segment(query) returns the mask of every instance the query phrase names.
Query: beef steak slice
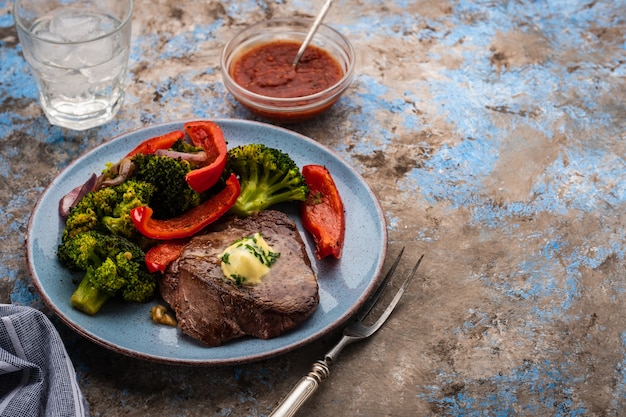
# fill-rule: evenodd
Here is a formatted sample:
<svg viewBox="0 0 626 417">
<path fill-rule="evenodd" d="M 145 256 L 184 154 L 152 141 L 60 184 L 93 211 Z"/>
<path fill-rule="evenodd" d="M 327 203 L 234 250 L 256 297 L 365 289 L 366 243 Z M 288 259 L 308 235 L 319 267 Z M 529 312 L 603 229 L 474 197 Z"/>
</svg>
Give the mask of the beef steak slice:
<svg viewBox="0 0 626 417">
<path fill-rule="evenodd" d="M 179 258 L 171 264 L 159 284 L 162 297 L 175 312 L 179 328 L 186 334 L 211 346 L 218 346 L 230 340 L 247 335 L 263 339 L 273 338 L 297 326 L 313 313 L 319 303 L 318 283 L 306 252 L 305 245 L 293 221 L 280 211 L 267 210 L 245 219 L 231 218 L 214 226 L 204 234 L 194 237 L 185 248 Z M 280 256 L 258 285 L 238 285 L 223 275 L 219 257 L 225 249 L 238 239 L 252 235 L 259 231 L 267 242 Z"/>
</svg>

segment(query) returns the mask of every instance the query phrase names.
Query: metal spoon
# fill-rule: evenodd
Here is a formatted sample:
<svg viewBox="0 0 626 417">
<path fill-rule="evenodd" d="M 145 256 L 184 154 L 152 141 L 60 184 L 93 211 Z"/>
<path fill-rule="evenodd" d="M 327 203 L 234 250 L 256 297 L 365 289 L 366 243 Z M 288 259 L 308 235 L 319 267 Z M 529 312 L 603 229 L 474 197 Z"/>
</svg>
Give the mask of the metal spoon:
<svg viewBox="0 0 626 417">
<path fill-rule="evenodd" d="M 326 1 L 312 25 L 307 34 L 307 35 L 298 52 L 293 63 L 293 67 L 296 67 L 304 52 L 312 39 L 323 19 L 329 10 L 333 0 L 326 0 Z"/>
</svg>

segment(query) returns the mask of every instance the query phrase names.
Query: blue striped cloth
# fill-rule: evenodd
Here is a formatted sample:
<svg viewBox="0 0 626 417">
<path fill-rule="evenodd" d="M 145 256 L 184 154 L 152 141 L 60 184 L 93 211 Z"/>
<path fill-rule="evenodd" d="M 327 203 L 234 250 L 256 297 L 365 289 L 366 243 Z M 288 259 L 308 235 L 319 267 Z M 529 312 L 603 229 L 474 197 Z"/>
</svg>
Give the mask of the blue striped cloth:
<svg viewBox="0 0 626 417">
<path fill-rule="evenodd" d="M 74 367 L 56 330 L 50 321 L 42 312 L 29 307 L 0 304 L 0 417 L 37 417 L 41 416 L 60 417 L 85 417 L 89 416 L 88 407 L 76 379 Z"/>
</svg>

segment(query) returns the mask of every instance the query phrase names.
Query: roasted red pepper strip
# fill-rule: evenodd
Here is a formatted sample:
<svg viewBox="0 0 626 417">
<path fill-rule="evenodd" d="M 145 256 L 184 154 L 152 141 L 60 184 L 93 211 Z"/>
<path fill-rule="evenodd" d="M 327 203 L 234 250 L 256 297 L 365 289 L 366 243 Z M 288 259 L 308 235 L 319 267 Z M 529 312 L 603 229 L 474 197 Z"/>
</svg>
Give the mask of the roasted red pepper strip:
<svg viewBox="0 0 626 417">
<path fill-rule="evenodd" d="M 129 158 L 141 153 L 147 155 L 155 153 L 158 149 L 167 149 L 171 147 L 176 141 L 184 138 L 185 132 L 179 130 L 173 131 L 166 134 L 149 139 L 136 146 L 132 151 L 127 154 L 128 159 Z"/>
<path fill-rule="evenodd" d="M 208 200 L 177 217 L 164 220 L 152 219 L 152 209 L 147 206 L 138 207 L 131 210 L 130 215 L 134 225 L 140 233 L 149 238 L 160 240 L 164 240 L 179 239 L 189 237 L 199 232 L 207 226 L 218 219 L 232 207 L 240 193 L 240 185 L 235 175 L 231 174 L 227 181 L 224 189 Z"/>
<path fill-rule="evenodd" d="M 150 248 L 145 255 L 145 263 L 149 272 L 153 273 L 158 271 L 164 273 L 169 264 L 178 258 L 189 241 L 189 239 L 175 239 L 162 242 Z"/>
<path fill-rule="evenodd" d="M 207 163 L 200 167 L 189 172 L 186 177 L 187 184 L 197 192 L 201 193 L 209 189 L 216 184 L 222 174 L 226 164 L 227 154 L 227 145 L 221 129 L 218 124 L 210 121 L 193 121 L 184 124 L 184 131 L 175 131 L 156 137 L 147 140 L 141 143 L 127 155 L 128 158 L 140 153 L 145 154 L 152 154 L 161 149 L 168 149 L 178 140 L 183 139 L 186 132 L 194 145 L 203 148 L 207 156 Z"/>
<path fill-rule="evenodd" d="M 218 124 L 210 121 L 195 121 L 185 123 L 184 128 L 194 145 L 201 147 L 206 151 L 208 164 L 189 172 L 186 177 L 186 181 L 191 188 L 197 192 L 201 193 L 207 190 L 217 183 L 223 172 L 227 161 L 227 145 L 221 129 Z"/>
<path fill-rule="evenodd" d="M 301 214 L 303 225 L 312 236 L 316 244 L 316 258 L 321 259 L 331 255 L 338 259 L 341 257 L 345 233 L 345 218 L 344 207 L 339 192 L 331 175 L 326 167 L 319 165 L 307 165 L 302 167 L 302 172 L 310 191 L 307 200 L 301 203 Z"/>
</svg>

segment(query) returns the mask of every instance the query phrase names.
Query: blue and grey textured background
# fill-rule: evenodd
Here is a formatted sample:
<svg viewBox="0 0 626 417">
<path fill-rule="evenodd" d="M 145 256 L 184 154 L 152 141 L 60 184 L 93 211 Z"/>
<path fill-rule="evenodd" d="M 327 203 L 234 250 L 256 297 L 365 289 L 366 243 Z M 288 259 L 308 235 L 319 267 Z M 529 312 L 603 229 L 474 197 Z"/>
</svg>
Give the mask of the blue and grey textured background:
<svg viewBox="0 0 626 417">
<path fill-rule="evenodd" d="M 626 414 L 626 9 L 625 1 L 566 0 L 388 1 L 336 0 L 325 21 L 351 39 L 359 57 L 354 85 L 328 114 L 306 123 L 289 127 L 335 150 L 362 174 L 379 198 L 388 220 L 391 255 L 406 244 L 413 258 L 426 252 L 425 262 L 397 314 L 372 341 L 348 348 L 312 401 L 303 408 L 301 416 L 618 416 Z M 159 122 L 196 117 L 256 119 L 227 95 L 219 74 L 219 55 L 225 42 L 245 25 L 276 16 L 314 16 L 322 3 L 302 1 L 195 1 L 137 0 L 133 25 L 133 44 L 127 100 L 119 116 L 106 126 L 79 133 L 50 126 L 38 106 L 35 85 L 21 54 L 8 1 L 0 2 L 0 301 L 45 308 L 31 286 L 23 246 L 29 214 L 40 193 L 60 169 L 81 154 L 123 132 Z M 85 341 L 58 323 L 94 416 L 267 416 L 278 401 L 336 339 L 336 334 L 286 356 L 253 364 L 219 368 L 169 367 L 119 356 Z"/>
</svg>

